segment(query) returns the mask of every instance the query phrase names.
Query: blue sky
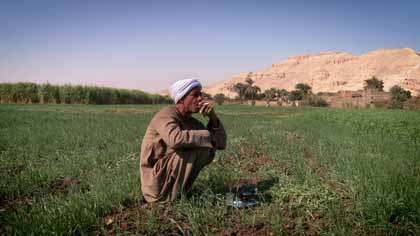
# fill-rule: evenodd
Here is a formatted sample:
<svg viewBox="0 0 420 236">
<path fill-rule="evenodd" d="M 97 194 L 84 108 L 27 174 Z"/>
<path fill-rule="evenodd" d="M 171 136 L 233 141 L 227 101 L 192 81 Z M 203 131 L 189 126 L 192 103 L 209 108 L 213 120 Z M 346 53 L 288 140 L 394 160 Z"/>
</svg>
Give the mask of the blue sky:
<svg viewBox="0 0 420 236">
<path fill-rule="evenodd" d="M 420 51 L 420 1 L 396 1 L 388 3 L 384 1 L 229 1 L 132 1 L 26 0 L 0 0 L 0 82 L 30 81 L 40 83 L 62 84 L 67 83 L 138 89 L 153 92 L 163 90 L 176 80 L 192 77 L 200 79 L 204 85 L 210 85 L 244 71 L 257 71 L 294 55 L 327 51 L 342 51 L 359 55 L 379 48 L 395 48 L 408 47 Z"/>
</svg>

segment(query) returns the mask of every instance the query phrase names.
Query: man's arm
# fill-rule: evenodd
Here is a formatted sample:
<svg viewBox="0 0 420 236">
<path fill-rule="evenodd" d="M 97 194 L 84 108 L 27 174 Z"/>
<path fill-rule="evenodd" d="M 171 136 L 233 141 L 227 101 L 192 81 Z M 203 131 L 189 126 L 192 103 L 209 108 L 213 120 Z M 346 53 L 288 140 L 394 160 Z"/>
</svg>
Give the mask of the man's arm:
<svg viewBox="0 0 420 236">
<path fill-rule="evenodd" d="M 227 136 L 223 125 L 218 117 L 215 112 L 213 108 L 212 107 L 210 111 L 208 114 L 209 118 L 209 122 L 208 123 L 207 128 L 210 132 L 212 135 L 212 141 L 215 149 L 222 150 L 226 148 L 226 142 Z"/>
<path fill-rule="evenodd" d="M 182 130 L 179 125 L 176 119 L 172 116 L 157 116 L 154 120 L 154 126 L 157 131 L 162 138 L 168 146 L 175 149 L 200 147 L 207 148 L 212 148 L 212 135 L 209 130 Z"/>
</svg>

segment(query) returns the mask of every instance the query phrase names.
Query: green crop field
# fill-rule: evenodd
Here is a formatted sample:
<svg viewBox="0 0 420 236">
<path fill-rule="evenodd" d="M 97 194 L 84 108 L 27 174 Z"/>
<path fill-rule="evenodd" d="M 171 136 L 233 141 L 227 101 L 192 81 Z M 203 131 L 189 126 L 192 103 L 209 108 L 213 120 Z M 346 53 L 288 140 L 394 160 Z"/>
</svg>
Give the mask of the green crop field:
<svg viewBox="0 0 420 236">
<path fill-rule="evenodd" d="M 107 106 L 83 105 L 0 105 L 0 235 L 255 235 L 420 235 L 420 112 L 382 109 L 277 108 L 242 106 L 215 106 L 228 134 L 228 149 L 218 152 L 213 163 L 205 168 L 195 183 L 191 192 L 172 203 L 147 205 L 142 204 L 139 186 L 139 154 L 142 137 L 151 118 L 163 106 L 141 105 Z M 225 198 L 227 192 L 236 192 L 240 189 L 257 190 L 259 205 L 246 209 L 226 207 Z"/>
</svg>

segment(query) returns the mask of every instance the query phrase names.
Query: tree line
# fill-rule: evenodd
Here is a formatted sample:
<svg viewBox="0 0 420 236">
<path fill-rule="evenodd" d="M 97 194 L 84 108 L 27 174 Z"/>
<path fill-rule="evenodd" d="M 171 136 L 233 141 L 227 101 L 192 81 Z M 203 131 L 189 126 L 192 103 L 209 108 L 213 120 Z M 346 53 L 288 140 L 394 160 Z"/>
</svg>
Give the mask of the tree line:
<svg viewBox="0 0 420 236">
<path fill-rule="evenodd" d="M 237 94 L 236 100 L 240 100 L 241 104 L 246 100 L 251 100 L 254 105 L 256 100 L 278 101 L 276 102 L 278 103 L 299 101 L 302 105 L 321 107 L 328 106 L 328 103 L 320 96 L 325 95 L 334 95 L 334 93 L 323 93 L 321 92 L 316 94 L 312 93 L 312 88 L 308 84 L 302 83 L 296 84 L 295 89 L 291 91 L 288 91 L 284 89 L 272 88 L 266 90 L 262 93 L 260 87 L 254 85 L 254 82 L 251 78 L 253 72 L 249 72 L 243 84 L 241 82 L 234 84 L 233 89 Z M 397 85 L 395 85 L 389 89 L 391 97 L 389 108 L 403 108 L 406 101 L 412 97 L 410 92 Z M 365 80 L 364 90 L 371 90 L 381 92 L 383 92 L 384 85 L 383 81 L 378 79 L 374 75 L 369 79 Z M 223 103 L 226 98 L 225 94 L 215 94 L 213 98 L 219 105 Z"/>
<path fill-rule="evenodd" d="M 153 104 L 172 103 L 172 100 L 168 97 L 155 94 L 151 94 L 138 90 L 118 89 L 114 88 L 76 85 L 53 85 L 48 83 L 44 84 L 39 84 L 27 82 L 22 82 L 18 83 L 0 83 L 0 103 L 33 103 L 66 104 Z"/>
<path fill-rule="evenodd" d="M 309 85 L 302 83 L 296 84 L 295 89 L 290 92 L 284 89 L 272 88 L 268 89 L 261 93 L 261 88 L 254 85 L 254 81 L 251 79 L 252 73 L 248 73 L 244 83 L 238 83 L 234 84 L 233 89 L 238 95 L 237 98 L 243 103 L 244 100 L 251 100 L 252 104 L 255 104 L 255 100 L 265 100 L 270 101 L 274 100 L 278 103 L 300 101 L 304 105 L 323 107 L 328 105 L 326 101 L 319 96 L 312 93 L 312 89 Z"/>
</svg>

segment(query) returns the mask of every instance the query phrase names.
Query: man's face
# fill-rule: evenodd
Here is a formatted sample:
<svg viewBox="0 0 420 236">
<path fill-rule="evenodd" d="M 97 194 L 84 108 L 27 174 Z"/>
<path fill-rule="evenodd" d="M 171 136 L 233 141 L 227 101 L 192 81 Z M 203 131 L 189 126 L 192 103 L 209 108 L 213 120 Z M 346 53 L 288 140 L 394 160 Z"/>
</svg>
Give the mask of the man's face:
<svg viewBox="0 0 420 236">
<path fill-rule="evenodd" d="M 183 99 L 183 103 L 186 110 L 192 113 L 196 113 L 199 112 L 202 100 L 203 100 L 201 89 L 201 88 L 196 87 L 198 88 L 193 88 Z"/>
</svg>

